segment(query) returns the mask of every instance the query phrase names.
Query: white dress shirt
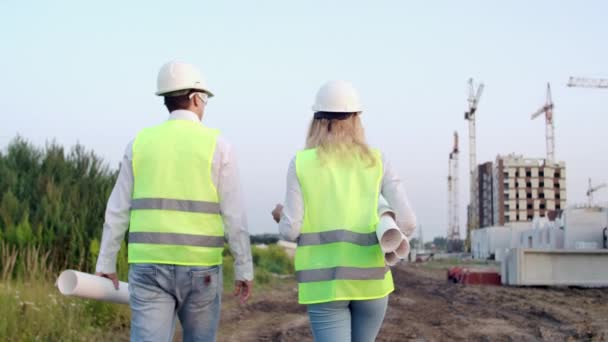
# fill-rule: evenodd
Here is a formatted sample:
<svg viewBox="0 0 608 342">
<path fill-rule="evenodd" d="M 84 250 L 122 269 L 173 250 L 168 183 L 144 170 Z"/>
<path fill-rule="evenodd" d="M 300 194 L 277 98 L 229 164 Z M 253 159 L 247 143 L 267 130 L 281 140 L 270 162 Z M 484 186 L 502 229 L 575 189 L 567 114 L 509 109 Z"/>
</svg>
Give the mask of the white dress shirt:
<svg viewBox="0 0 608 342">
<path fill-rule="evenodd" d="M 235 280 L 253 280 L 253 267 L 250 246 L 250 241 L 236 162 L 236 157 L 230 144 L 220 135 L 217 139 L 216 147 L 212 164 L 212 180 L 217 189 L 220 201 L 220 209 L 231 252 L 235 259 Z M 105 216 L 101 246 L 96 268 L 96 272 L 109 273 L 116 273 L 116 258 L 125 234 L 129 227 L 130 209 L 134 181 L 132 166 L 132 148 L 133 140 L 127 146 L 120 168 L 118 178 L 108 201 Z M 172 111 L 168 120 L 185 120 L 201 122 L 195 113 L 185 110 Z"/>
<path fill-rule="evenodd" d="M 416 218 L 414 213 L 409 204 L 404 187 L 399 177 L 391 165 L 382 155 L 384 173 L 382 179 L 380 192 L 387 202 L 394 215 L 397 225 L 404 234 L 409 238 L 414 234 L 416 227 Z M 283 210 L 279 224 L 279 231 L 282 238 L 289 241 L 296 241 L 300 234 L 300 230 L 303 220 L 305 207 L 301 190 L 301 186 L 297 177 L 295 161 L 295 156 L 290 163 L 287 174 L 287 187 Z M 387 212 L 391 211 L 386 208 L 379 208 L 381 212 Z"/>
</svg>

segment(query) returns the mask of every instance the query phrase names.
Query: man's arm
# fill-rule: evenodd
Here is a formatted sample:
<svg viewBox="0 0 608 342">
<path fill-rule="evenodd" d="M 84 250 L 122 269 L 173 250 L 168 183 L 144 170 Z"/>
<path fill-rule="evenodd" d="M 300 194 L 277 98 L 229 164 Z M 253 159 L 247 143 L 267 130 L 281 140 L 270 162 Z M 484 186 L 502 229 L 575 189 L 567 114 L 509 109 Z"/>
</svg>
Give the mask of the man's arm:
<svg viewBox="0 0 608 342">
<path fill-rule="evenodd" d="M 123 158 L 121 164 L 117 180 L 111 194 L 107 204 L 100 251 L 97 261 L 96 270 L 96 274 L 102 276 L 109 278 L 113 281 L 116 288 L 118 288 L 118 279 L 116 275 L 116 259 L 126 232 L 128 230 L 130 217 L 130 209 L 133 187 L 132 152 L 132 141 L 127 147 Z"/>
<path fill-rule="evenodd" d="M 231 146 L 220 135 L 217 142 L 216 152 L 214 158 L 214 177 L 220 200 L 220 208 L 230 249 L 235 261 L 234 265 L 235 271 L 235 294 L 241 294 L 241 302 L 246 301 L 250 297 L 252 281 L 254 277 L 253 272 L 253 265 L 250 244 L 250 240 L 239 178 L 237 162 Z"/>
</svg>

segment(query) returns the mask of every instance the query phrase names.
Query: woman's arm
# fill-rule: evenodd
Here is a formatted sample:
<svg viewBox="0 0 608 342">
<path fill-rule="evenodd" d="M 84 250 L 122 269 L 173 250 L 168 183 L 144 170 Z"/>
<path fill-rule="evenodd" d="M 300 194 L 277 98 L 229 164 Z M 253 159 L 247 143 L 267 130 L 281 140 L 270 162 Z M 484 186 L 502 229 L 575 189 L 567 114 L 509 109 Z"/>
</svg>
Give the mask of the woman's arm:
<svg viewBox="0 0 608 342">
<path fill-rule="evenodd" d="M 385 156 L 383 156 L 383 162 L 384 172 L 382 181 L 381 192 L 395 216 L 395 221 L 402 232 L 409 238 L 414 234 L 416 227 L 416 218 L 414 213 L 409 204 L 404 186 L 395 170 L 393 168 L 391 164 L 387 161 Z"/>
<path fill-rule="evenodd" d="M 290 162 L 287 174 L 286 195 L 279 223 L 279 232 L 282 238 L 288 241 L 296 241 L 300 234 L 300 229 L 302 224 L 304 211 L 303 199 L 301 191 L 301 187 L 297 177 L 295 160 L 295 156 Z"/>
</svg>

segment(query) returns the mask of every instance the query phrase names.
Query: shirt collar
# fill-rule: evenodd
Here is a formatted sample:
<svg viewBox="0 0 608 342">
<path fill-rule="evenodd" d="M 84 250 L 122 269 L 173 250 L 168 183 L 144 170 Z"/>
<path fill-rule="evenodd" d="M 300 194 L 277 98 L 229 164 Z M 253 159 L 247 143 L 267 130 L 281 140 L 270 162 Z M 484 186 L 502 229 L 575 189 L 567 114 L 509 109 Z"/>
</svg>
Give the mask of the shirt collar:
<svg viewBox="0 0 608 342">
<path fill-rule="evenodd" d="M 196 113 L 193 112 L 188 110 L 176 110 L 172 112 L 171 111 L 169 118 L 169 120 L 184 120 L 197 122 L 201 122 L 199 118 Z"/>
</svg>

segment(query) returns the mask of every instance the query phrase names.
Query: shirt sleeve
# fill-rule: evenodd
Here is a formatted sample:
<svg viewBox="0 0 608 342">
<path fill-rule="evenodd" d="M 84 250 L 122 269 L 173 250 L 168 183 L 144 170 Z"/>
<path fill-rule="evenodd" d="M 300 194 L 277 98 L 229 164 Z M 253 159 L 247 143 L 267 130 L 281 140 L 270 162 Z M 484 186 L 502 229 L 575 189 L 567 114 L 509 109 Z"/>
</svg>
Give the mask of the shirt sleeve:
<svg viewBox="0 0 608 342">
<path fill-rule="evenodd" d="M 301 186 L 297 177 L 295 158 L 295 156 L 291 161 L 288 168 L 287 177 L 286 192 L 283 210 L 279 224 L 279 233 L 282 238 L 288 241 L 296 241 L 300 234 L 300 229 L 303 221 L 304 209 L 303 198 L 301 190 Z"/>
<path fill-rule="evenodd" d="M 239 180 L 238 168 L 235 155 L 231 145 L 220 136 L 217 142 L 213 165 L 213 177 L 219 196 L 221 213 L 223 220 L 226 234 L 228 238 L 229 247 L 234 258 L 235 280 L 253 280 L 253 265 L 250 244 L 250 238 L 248 230 L 246 214 L 242 197 L 242 192 Z"/>
<path fill-rule="evenodd" d="M 392 164 L 383 155 L 383 161 L 384 171 L 381 188 L 381 193 L 394 214 L 396 223 L 402 232 L 410 239 L 416 230 L 416 217 L 409 204 L 405 189 L 400 178 L 392 166 Z"/>
<path fill-rule="evenodd" d="M 108 201 L 105 213 L 105 218 L 99 255 L 97 261 L 96 272 L 107 273 L 116 273 L 116 259 L 126 232 L 129 228 L 130 214 L 130 209 L 133 187 L 132 152 L 132 141 L 127 146 L 125 153 L 121 162 L 118 176 L 114 187 Z"/>
</svg>

